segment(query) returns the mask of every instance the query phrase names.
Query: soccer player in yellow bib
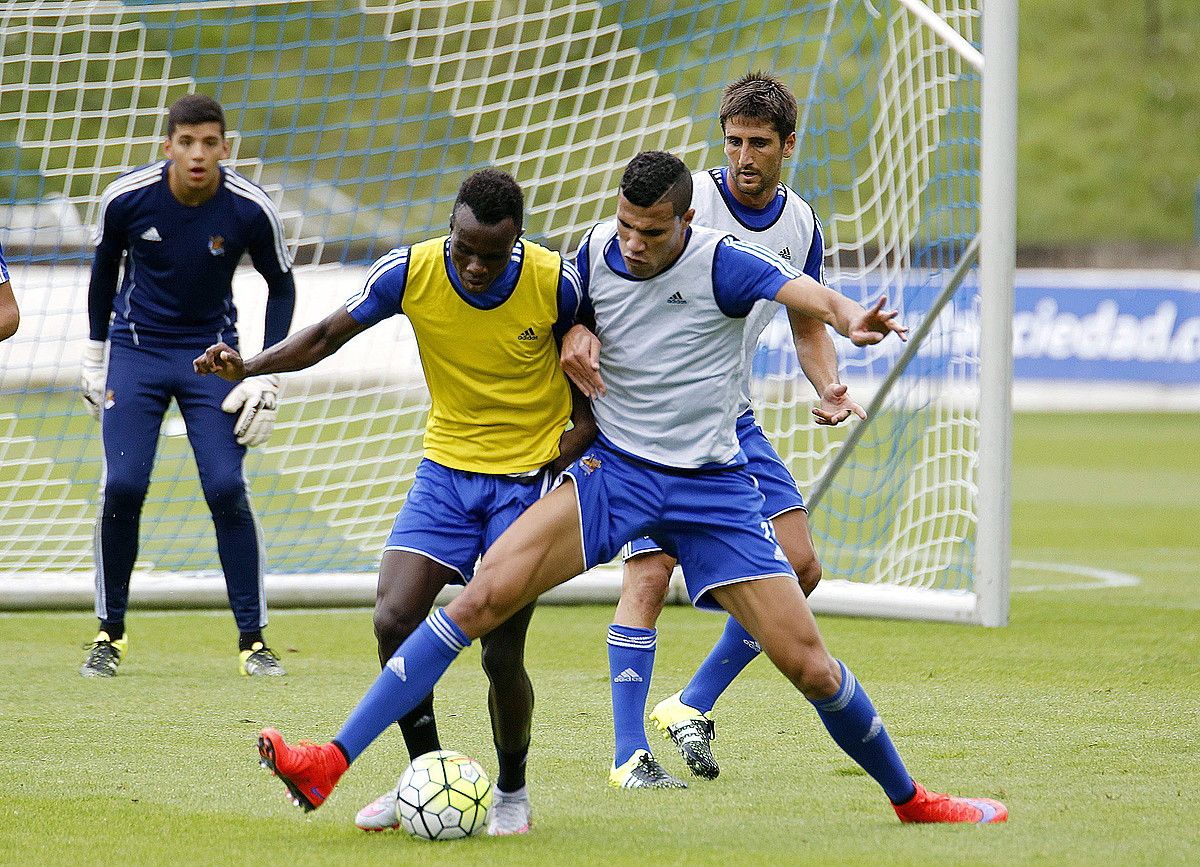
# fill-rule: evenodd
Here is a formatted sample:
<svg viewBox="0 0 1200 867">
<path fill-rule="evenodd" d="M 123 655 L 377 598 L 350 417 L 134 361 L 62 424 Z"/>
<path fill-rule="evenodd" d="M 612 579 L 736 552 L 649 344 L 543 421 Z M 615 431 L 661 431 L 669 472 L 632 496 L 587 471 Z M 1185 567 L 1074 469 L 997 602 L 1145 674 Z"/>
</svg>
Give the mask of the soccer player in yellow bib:
<svg viewBox="0 0 1200 867">
<path fill-rule="evenodd" d="M 362 290 L 329 316 L 246 361 L 225 344 L 214 345 L 195 361 L 196 371 L 231 379 L 305 369 L 333 353 L 352 337 L 389 316 L 404 313 L 413 325 L 431 398 L 422 462 L 382 554 L 374 622 L 381 665 L 388 664 L 399 645 L 428 615 L 438 592 L 447 584 L 469 582 L 479 555 L 530 505 L 546 491 L 556 472 L 582 454 L 596 431 L 587 402 L 580 399 L 573 427 L 571 389 L 559 367 L 558 340 L 575 321 L 582 297 L 575 265 L 551 251 L 522 239 L 523 197 L 517 182 L 501 171 L 487 168 L 470 176 L 461 186 L 452 213 L 450 235 L 395 249 L 374 264 Z M 525 780 L 534 693 L 523 663 L 525 638 L 533 607 L 531 603 L 483 640 L 482 662 L 490 682 L 489 704 L 500 770 L 488 828 L 492 835 L 523 833 L 530 829 L 531 811 Z M 412 757 L 439 749 L 431 694 L 399 721 Z M 397 827 L 394 788 L 360 811 L 355 823 L 366 831 Z M 313 793 L 292 792 L 308 806 Z"/>
</svg>

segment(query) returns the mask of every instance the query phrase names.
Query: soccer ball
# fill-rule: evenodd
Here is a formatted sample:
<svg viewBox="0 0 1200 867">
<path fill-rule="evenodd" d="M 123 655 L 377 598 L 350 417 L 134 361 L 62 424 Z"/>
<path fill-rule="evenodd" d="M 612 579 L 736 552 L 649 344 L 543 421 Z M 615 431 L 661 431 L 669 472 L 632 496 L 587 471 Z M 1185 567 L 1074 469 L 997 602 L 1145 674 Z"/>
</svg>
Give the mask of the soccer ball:
<svg viewBox="0 0 1200 867">
<path fill-rule="evenodd" d="M 444 840 L 468 837 L 483 828 L 492 799 L 492 786 L 482 767 L 475 760 L 458 752 L 443 750 L 424 754 L 414 759 L 399 780 L 397 791 L 397 816 L 403 828 L 416 837 L 431 840 Z"/>
</svg>

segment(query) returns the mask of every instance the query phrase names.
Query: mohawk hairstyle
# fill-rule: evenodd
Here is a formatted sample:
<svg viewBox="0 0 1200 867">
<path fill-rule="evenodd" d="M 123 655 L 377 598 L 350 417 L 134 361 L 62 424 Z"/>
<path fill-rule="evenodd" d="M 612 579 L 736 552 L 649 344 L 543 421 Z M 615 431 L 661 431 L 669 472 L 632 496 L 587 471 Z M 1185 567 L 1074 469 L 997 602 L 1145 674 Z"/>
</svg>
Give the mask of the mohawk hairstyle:
<svg viewBox="0 0 1200 867">
<path fill-rule="evenodd" d="M 628 164 L 622 177 L 620 191 L 629 202 L 639 207 L 650 207 L 665 199 L 671 202 L 675 217 L 682 216 L 690 207 L 692 195 L 692 181 L 690 172 L 679 158 L 669 153 L 658 151 L 647 151 L 637 155 Z"/>
<path fill-rule="evenodd" d="M 511 218 L 518 229 L 523 228 L 523 192 L 512 176 L 500 170 L 490 168 L 474 172 L 460 186 L 453 210 L 457 210 L 460 204 L 467 206 L 479 222 L 488 225 L 494 225 L 503 221 L 506 217 Z"/>
<path fill-rule="evenodd" d="M 171 106 L 168 113 L 167 137 L 171 139 L 178 125 L 194 125 L 212 122 L 218 123 L 223 136 L 226 130 L 224 113 L 220 104 L 214 98 L 201 94 L 189 94 L 178 99 Z"/>
<path fill-rule="evenodd" d="M 796 97 L 782 80 L 765 72 L 751 72 L 725 87 L 718 117 L 723 131 L 729 118 L 740 117 L 767 122 L 776 130 L 782 142 L 795 132 L 798 110 Z"/>
</svg>

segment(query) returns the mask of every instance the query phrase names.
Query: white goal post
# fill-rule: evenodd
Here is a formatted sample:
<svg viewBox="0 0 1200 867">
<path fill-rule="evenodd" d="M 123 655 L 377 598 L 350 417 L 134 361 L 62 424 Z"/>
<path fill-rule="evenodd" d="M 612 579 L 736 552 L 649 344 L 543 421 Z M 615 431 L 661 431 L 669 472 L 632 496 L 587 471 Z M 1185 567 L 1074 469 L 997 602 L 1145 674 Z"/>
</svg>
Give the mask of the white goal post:
<svg viewBox="0 0 1200 867">
<path fill-rule="evenodd" d="M 797 150 L 783 178 L 812 203 L 824 226 L 828 283 L 861 302 L 885 292 L 917 339 L 861 350 L 839 340 L 843 377 L 872 418 L 830 429 L 811 423 L 812 389 L 798 371 L 783 321 L 768 328 L 753 364 L 758 417 L 807 495 L 824 578 L 811 600 L 818 611 L 1003 625 L 1008 612 L 1011 336 L 1014 241 L 1016 0 L 651 0 L 641 3 L 555 0 L 371 0 L 138 2 L 15 0 L 0 9 L 0 236 L 24 319 L 20 333 L 0 345 L 0 608 L 89 607 L 92 593 L 92 536 L 100 474 L 99 434 L 74 391 L 86 315 L 90 239 L 101 192 L 119 173 L 159 158 L 167 105 L 189 91 L 210 93 L 226 107 L 235 168 L 262 184 L 280 207 L 298 266 L 297 328 L 325 315 L 354 291 L 371 261 L 392 247 L 441 233 L 458 183 L 471 171 L 491 164 L 514 174 L 527 192 L 527 235 L 569 253 L 586 227 L 608 215 L 621 169 L 641 149 L 670 149 L 695 169 L 723 163 L 717 108 L 724 84 L 752 69 L 770 70 L 789 83 L 800 101 Z M 276 434 L 246 460 L 252 499 L 268 548 L 267 594 L 272 605 L 370 603 L 380 548 L 418 461 L 427 397 L 409 327 L 398 317 L 365 333 L 312 371 L 287 376 Z M 134 605 L 225 604 L 211 524 L 177 412 L 171 409 L 160 441 L 131 596 Z M 248 269 L 234 283 L 244 348 L 260 346 L 265 291 Z M 569 582 L 552 599 L 615 601 L 620 579 L 612 568 Z"/>
</svg>

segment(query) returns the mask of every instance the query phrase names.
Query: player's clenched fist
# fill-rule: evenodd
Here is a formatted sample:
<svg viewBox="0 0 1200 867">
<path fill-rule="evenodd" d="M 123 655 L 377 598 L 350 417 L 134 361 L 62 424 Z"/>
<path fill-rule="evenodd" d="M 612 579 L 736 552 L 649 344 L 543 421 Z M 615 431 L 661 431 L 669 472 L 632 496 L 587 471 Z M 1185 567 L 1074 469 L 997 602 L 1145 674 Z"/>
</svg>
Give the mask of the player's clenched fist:
<svg viewBox="0 0 1200 867">
<path fill-rule="evenodd" d="M 580 324 L 576 324 L 564 335 L 560 356 L 560 365 L 569 378 L 584 395 L 590 398 L 604 395 L 607 389 L 599 372 L 600 341 L 589 329 Z"/>
<path fill-rule="evenodd" d="M 213 373 L 238 384 L 223 401 L 221 407 L 226 413 L 240 413 L 233 430 L 238 443 L 247 446 L 256 446 L 266 442 L 272 432 L 277 412 L 279 377 L 273 374 L 245 378 L 245 365 L 239 353 L 225 343 L 217 343 L 193 361 L 194 370 L 201 375 Z"/>
<path fill-rule="evenodd" d="M 215 374 L 229 381 L 238 382 L 244 379 L 246 375 L 243 359 L 238 352 L 227 344 L 222 342 L 211 346 L 200 356 L 193 360 L 194 371 L 200 375 Z"/>
</svg>

